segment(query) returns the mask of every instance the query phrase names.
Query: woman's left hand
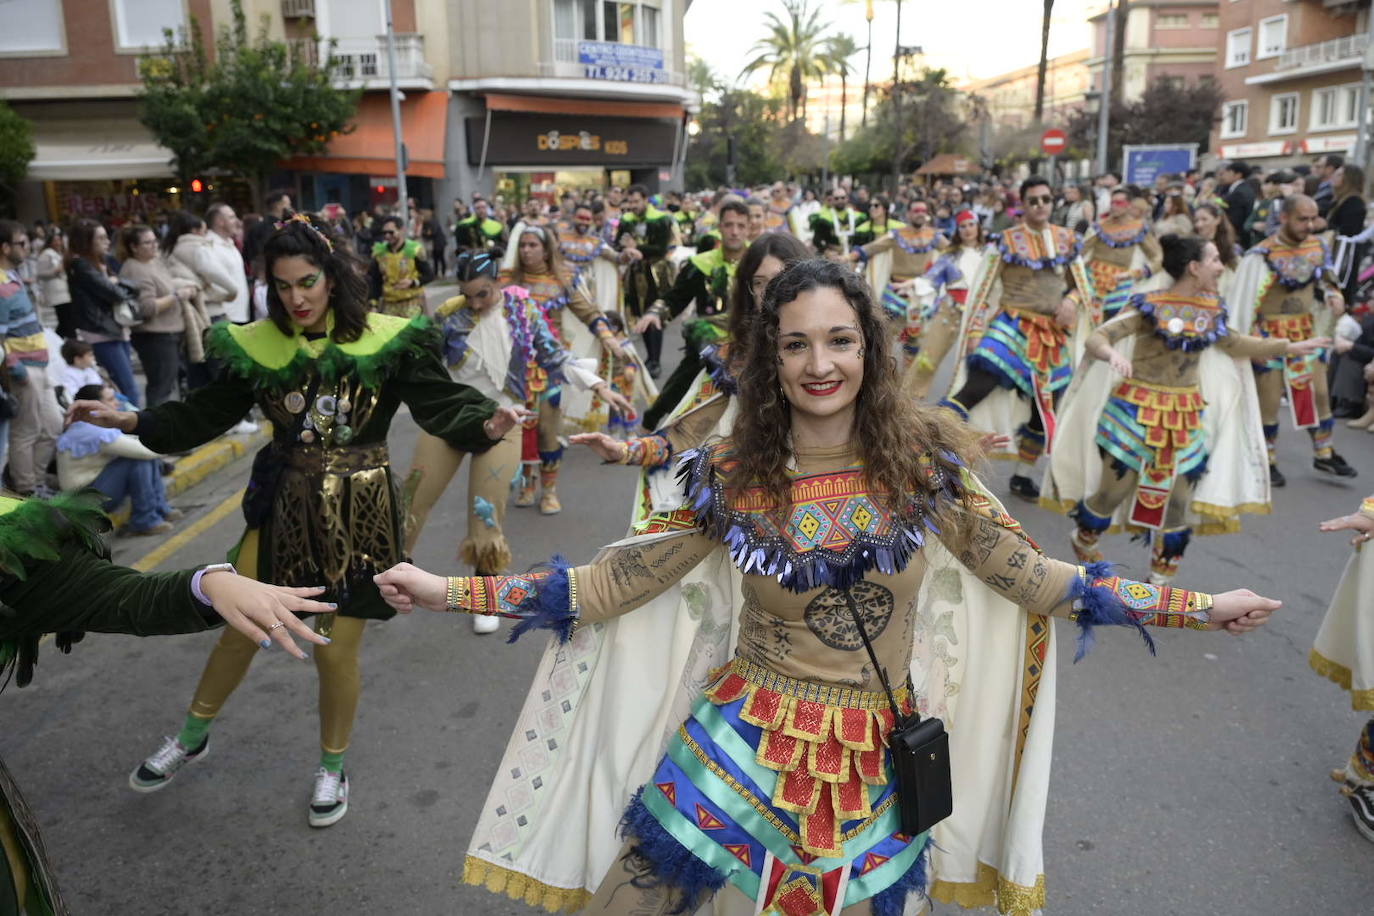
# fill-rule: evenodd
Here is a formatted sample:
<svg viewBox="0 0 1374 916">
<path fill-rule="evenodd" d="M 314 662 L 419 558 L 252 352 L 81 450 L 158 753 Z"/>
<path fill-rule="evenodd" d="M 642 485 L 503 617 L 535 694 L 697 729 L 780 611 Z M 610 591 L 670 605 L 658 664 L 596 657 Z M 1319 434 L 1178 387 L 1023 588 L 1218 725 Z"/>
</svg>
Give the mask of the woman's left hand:
<svg viewBox="0 0 1374 916">
<path fill-rule="evenodd" d="M 323 645 L 329 643 L 328 639 L 317 634 L 305 623 L 297 617 L 296 613 L 332 613 L 338 608 L 335 604 L 309 600 L 325 591 L 323 587 L 291 588 L 261 583 L 225 570 L 215 570 L 205 574 L 200 582 L 201 591 L 226 623 L 266 649 L 274 638 L 288 653 L 300 659 L 308 658 L 292 639 L 291 633 L 308 642 Z"/>
<path fill-rule="evenodd" d="M 1319 531 L 1332 531 L 1349 530 L 1357 532 L 1351 541 L 1352 546 L 1358 546 L 1374 537 L 1374 519 L 1359 513 L 1352 514 L 1324 521 L 1319 524 Z"/>
<path fill-rule="evenodd" d="M 417 608 L 439 611 L 445 610 L 447 605 L 447 580 L 443 577 L 429 573 L 410 564 L 403 562 L 373 577 L 382 597 L 387 604 L 399 613 L 406 614 Z"/>
<path fill-rule="evenodd" d="M 604 401 L 621 416 L 629 418 L 635 414 L 632 403 L 624 396 L 603 383 L 593 389 L 599 398 Z"/>
<path fill-rule="evenodd" d="M 1213 606 L 1210 611 L 1211 621 L 1207 629 L 1214 630 L 1225 629 L 1233 635 L 1242 635 L 1264 624 L 1275 610 L 1282 606 L 1281 602 L 1261 596 L 1247 589 L 1238 589 L 1213 596 Z"/>
<path fill-rule="evenodd" d="M 489 439 L 494 441 L 502 439 L 508 431 L 522 423 L 532 415 L 530 411 L 522 407 L 508 406 L 499 408 L 483 425 L 483 430 Z"/>
</svg>

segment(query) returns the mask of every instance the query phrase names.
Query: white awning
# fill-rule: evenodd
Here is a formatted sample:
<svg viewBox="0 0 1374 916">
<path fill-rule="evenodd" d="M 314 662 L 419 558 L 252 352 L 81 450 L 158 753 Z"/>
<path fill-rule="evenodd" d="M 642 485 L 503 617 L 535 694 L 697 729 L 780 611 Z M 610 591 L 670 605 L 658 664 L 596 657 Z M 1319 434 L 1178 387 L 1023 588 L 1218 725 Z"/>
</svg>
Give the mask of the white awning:
<svg viewBox="0 0 1374 916">
<path fill-rule="evenodd" d="M 174 177 L 171 152 L 158 144 L 143 125 L 132 119 L 94 119 L 85 121 L 35 121 L 34 126 L 35 157 L 27 173 L 28 179 L 61 181 L 80 180 L 119 180 Z"/>
</svg>

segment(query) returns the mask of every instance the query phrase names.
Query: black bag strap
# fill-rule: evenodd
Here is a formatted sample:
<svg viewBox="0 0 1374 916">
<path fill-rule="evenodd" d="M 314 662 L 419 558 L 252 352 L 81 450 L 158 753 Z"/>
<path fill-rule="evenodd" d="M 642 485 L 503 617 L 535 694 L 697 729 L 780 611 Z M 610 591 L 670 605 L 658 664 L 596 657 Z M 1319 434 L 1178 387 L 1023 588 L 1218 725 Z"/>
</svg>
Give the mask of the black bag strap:
<svg viewBox="0 0 1374 916">
<path fill-rule="evenodd" d="M 894 728 L 900 726 L 904 719 L 896 702 L 885 671 L 878 661 L 865 627 L 856 607 L 851 590 L 846 588 L 844 592 L 845 601 L 866 650 L 884 690 L 894 717 Z M 920 717 L 913 704 L 913 723 L 920 722 Z"/>
</svg>

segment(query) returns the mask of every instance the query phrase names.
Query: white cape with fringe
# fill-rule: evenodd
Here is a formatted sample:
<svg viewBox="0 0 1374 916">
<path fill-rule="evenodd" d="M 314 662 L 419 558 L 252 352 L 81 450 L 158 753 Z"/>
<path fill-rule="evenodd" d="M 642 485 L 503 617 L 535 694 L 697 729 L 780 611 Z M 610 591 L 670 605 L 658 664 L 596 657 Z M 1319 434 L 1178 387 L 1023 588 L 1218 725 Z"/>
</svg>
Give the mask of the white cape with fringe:
<svg viewBox="0 0 1374 916">
<path fill-rule="evenodd" d="M 1200 535 L 1238 532 L 1240 513 L 1266 514 L 1271 510 L 1268 463 L 1253 372 L 1248 359 L 1234 358 L 1211 346 L 1199 355 L 1200 388 L 1205 404 L 1202 420 L 1209 465 L 1194 492 L 1186 522 Z M 1097 492 L 1104 464 L 1095 440 L 1099 420 L 1110 396 L 1122 378 L 1105 362 L 1085 356 L 1060 404 L 1055 440 L 1043 481 L 1041 505 L 1066 513 L 1076 502 Z M 1111 531 L 1124 531 L 1133 500 L 1128 499 L 1115 511 Z M 1128 361 L 1133 356 L 1134 338 L 1120 341 L 1115 347 Z"/>
<path fill-rule="evenodd" d="M 1367 543 L 1353 550 L 1324 617 L 1309 656 L 1309 664 L 1318 673 L 1334 682 L 1349 693 L 1352 710 L 1374 711 L 1374 600 L 1374 548 Z"/>
<path fill-rule="evenodd" d="M 702 693 L 711 672 L 734 656 L 741 578 L 722 546 L 661 596 L 629 614 L 579 630 L 565 646 L 550 639 L 483 808 L 464 863 L 464 881 L 551 910 L 583 907 L 610 869 L 622 845 L 616 827 L 633 793 L 649 779 L 668 741 Z M 967 906 L 998 906 L 1002 912 L 1028 913 L 1044 906 L 1043 830 L 1054 724 L 1055 639 L 1049 618 L 1027 614 L 993 592 L 932 539 L 924 550 L 929 567 L 918 599 L 911 676 L 925 709 L 944 718 L 950 734 L 955 804 L 953 816 L 935 827 L 929 891 L 935 899 Z M 674 536 L 658 534 L 625 539 L 618 546 Z"/>
</svg>

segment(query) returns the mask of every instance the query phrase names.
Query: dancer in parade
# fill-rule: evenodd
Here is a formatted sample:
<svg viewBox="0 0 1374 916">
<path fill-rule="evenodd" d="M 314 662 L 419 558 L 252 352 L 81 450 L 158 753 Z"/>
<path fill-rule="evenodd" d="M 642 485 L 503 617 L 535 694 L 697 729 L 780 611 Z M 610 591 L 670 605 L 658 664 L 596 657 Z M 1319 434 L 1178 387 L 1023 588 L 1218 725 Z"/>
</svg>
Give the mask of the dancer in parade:
<svg viewBox="0 0 1374 916">
<path fill-rule="evenodd" d="M 590 299 L 584 284 L 577 282 L 573 269 L 564 263 L 551 227 L 526 225 L 513 235 L 517 242 L 516 256 L 509 269 L 502 272 L 501 286 L 514 286 L 522 290 L 542 311 L 556 341 L 572 350 L 575 356 L 593 358 L 600 352 L 616 353 L 619 349 L 603 313 Z M 526 420 L 521 459 L 521 479 L 515 503 L 519 507 L 534 506 L 537 497 L 541 514 L 556 514 L 562 510 L 557 494 L 557 480 L 562 460 L 561 436 L 564 416 L 562 393 L 557 385 L 537 386 L 537 415 Z M 566 319 L 565 312 L 570 312 L 591 335 L 578 337 L 574 324 Z"/>
<path fill-rule="evenodd" d="M 603 433 L 577 434 L 569 441 L 588 446 L 606 462 L 641 468 L 640 486 L 636 489 L 631 525 L 640 523 L 654 511 L 674 508 L 681 495 L 672 473 L 673 458 L 686 450 L 701 445 L 713 435 L 728 435 L 733 418 L 732 399 L 736 391 L 732 354 L 741 346 L 752 318 L 768 284 L 788 266 L 808 258 L 806 245 L 786 233 L 768 233 L 749 246 L 737 269 L 724 337 L 702 349 L 702 366 L 685 395 L 661 422 L 644 423 L 655 432 L 620 442 Z"/>
<path fill-rule="evenodd" d="M 1149 586 L 1047 558 L 980 488 L 967 466 L 974 456 L 969 432 L 938 411 L 917 408 L 899 395 L 882 316 L 861 279 L 842 265 L 812 261 L 793 266 L 770 285 L 747 342 L 739 378 L 741 407 L 730 438 L 683 455 L 684 504 L 649 521 L 588 565 L 572 567 L 556 559 L 548 570 L 517 577 L 438 577 L 405 564 L 377 577 L 392 606 L 518 617 L 517 633 L 545 627 L 567 642 L 565 669 L 588 675 L 545 726 L 574 744 L 537 735 L 539 793 L 513 811 L 507 783 L 524 769 L 504 763 L 471 847 L 464 878 L 552 908 L 582 904 L 595 913 L 692 912 L 719 892 L 727 909 L 753 901 L 754 911 L 835 913 L 856 905 L 881 916 L 901 914 L 909 896 L 938 890 L 939 859 L 968 838 L 940 837 L 932 864 L 932 832 L 903 833 L 886 739 L 898 711 L 932 710 L 938 698 L 908 688 L 922 580 L 950 573 L 949 554 L 990 585 L 978 587 L 1031 615 L 1074 618 L 1085 631 L 1100 623 L 1244 632 L 1262 623 L 1279 604 L 1244 590 L 1215 595 Z M 630 637 L 634 625 L 616 619 L 644 605 L 660 631 L 656 642 L 636 636 L 633 665 L 668 686 L 669 697 L 630 691 L 611 643 Z M 963 731 L 1002 732 L 983 752 L 1003 776 L 1015 764 L 1001 723 L 964 719 Z M 955 808 L 982 816 L 986 800 L 961 771 Z M 656 615 L 659 597 L 679 589 L 686 600 L 677 626 Z M 1005 908 L 1043 908 L 1043 894 L 1007 889 Z M 972 829 L 976 837 L 1010 815 L 1002 811 Z M 672 654 L 678 639 L 693 647 L 690 661 Z M 567 681 L 540 674 L 537 691 Z M 726 655 L 734 626 L 740 635 L 733 660 Z M 971 754 L 959 768 L 981 769 Z M 625 843 L 615 853 L 617 820 Z"/>
<path fill-rule="evenodd" d="M 851 261 L 868 263 L 868 279 L 880 302 L 897 329 L 902 350 L 908 357 L 914 356 L 918 348 L 922 327 L 922 312 L 926 304 L 916 294 L 917 279 L 922 278 L 949 241 L 930 224 L 929 206 L 923 199 L 911 201 L 908 211 L 908 224 L 897 223 L 876 234 L 872 241 L 855 247 L 850 253 Z"/>
<path fill-rule="evenodd" d="M 1219 207 L 1209 202 L 1197 206 L 1193 213 L 1194 231 L 1199 238 L 1215 244 L 1224 269 L 1218 284 L 1218 292 L 1224 300 L 1229 297 L 1238 267 L 1245 252 L 1235 240 L 1234 228 Z"/>
<path fill-rule="evenodd" d="M 982 264 L 988 239 L 977 216 L 971 210 L 962 210 L 955 217 L 956 232 L 949 246 L 927 270 L 925 276 L 933 284 L 935 297 L 933 311 L 923 322 L 917 353 L 903 375 L 902 388 L 918 401 L 924 401 L 934 377 L 945 357 L 958 339 L 970 285 Z"/>
<path fill-rule="evenodd" d="M 473 200 L 471 215 L 457 222 L 454 227 L 455 246 L 457 251 L 467 250 L 477 252 L 495 248 L 506 249 L 507 229 L 500 221 L 492 218 L 490 204 L 486 199 L 479 197 Z"/>
<path fill-rule="evenodd" d="M 1152 549 L 1150 582 L 1163 586 L 1172 581 L 1193 534 L 1237 531 L 1240 512 L 1269 512 L 1268 485 L 1258 403 L 1248 361 L 1308 355 L 1329 344 L 1329 339 L 1290 340 L 1249 336 L 1232 331 L 1216 286 L 1224 268 L 1214 244 L 1193 236 L 1167 235 L 1162 241 L 1163 267 L 1174 282 L 1167 290 L 1134 294 L 1119 315 L 1099 328 L 1087 339 L 1086 352 L 1100 363 L 1080 370 L 1062 404 L 1043 504 L 1069 513 L 1076 523 L 1071 542 L 1080 563 L 1101 562 L 1100 537 L 1114 527 L 1147 532 Z"/>
<path fill-rule="evenodd" d="M 625 278 L 625 305 L 630 315 L 641 320 L 674 284 L 675 270 L 670 255 L 678 243 L 677 232 L 672 216 L 652 206 L 647 189 L 642 185 L 634 185 L 629 190 L 626 200 L 626 209 L 621 216 L 615 242 L 619 249 L 628 253 L 631 260 Z M 661 372 L 662 331 L 651 327 L 642 332 L 647 357 L 646 368 L 651 377 L 657 378 Z"/>
<path fill-rule="evenodd" d="M 32 682 L 43 637 L 55 634 L 57 649 L 66 653 L 89 632 L 151 636 L 198 632 L 225 622 L 241 637 L 265 649 L 275 644 L 296 658 L 306 658 L 292 637 L 323 647 L 329 640 L 311 631 L 295 614 L 330 613 L 334 606 L 314 599 L 323 588 L 286 588 L 260 583 L 236 573 L 230 564 L 215 564 L 192 570 L 163 573 L 142 573 L 112 564 L 101 534 L 111 530 L 98 493 L 62 494 L 47 500 L 0 498 L 0 596 L 6 611 L 0 618 L 0 690 L 12 678 L 20 689 Z M 29 809 L 8 769 L 0 762 L 0 913 L 64 916 L 70 912 L 60 892 L 33 812 Z"/>
<path fill-rule="evenodd" d="M 1126 187 L 1119 186 L 1111 189 L 1109 210 L 1089 231 L 1083 239 L 1083 257 L 1087 264 L 1093 292 L 1092 310 L 1095 324 L 1115 316 L 1130 296 L 1135 285 L 1157 273 L 1161 266 L 1161 249 L 1148 221 L 1137 212 L 1132 203 L 1140 197 Z"/>
<path fill-rule="evenodd" d="M 836 187 L 829 194 L 826 205 L 810 216 L 809 223 L 813 248 L 818 256 L 844 257 L 849 255 L 854 235 L 863 217 L 850 207 L 849 194 L 841 187 Z"/>
<path fill-rule="evenodd" d="M 958 352 L 968 354 L 955 378 L 951 396 L 940 402 L 980 429 L 1016 437 L 1018 463 L 1009 483 L 1013 495 L 1035 501 L 1040 491 L 1033 479 L 1035 464 L 1052 436 L 1057 400 L 1070 381 L 1072 367 L 1090 328 L 1090 303 L 1085 291 L 1091 290 L 1077 235 L 1070 229 L 1048 224 L 1054 196 L 1046 179 L 1034 175 L 1021 182 L 1020 197 L 1025 209 L 1024 223 L 1008 228 L 987 252 L 968 297 Z M 1030 407 L 1028 420 L 1021 421 L 1026 401 Z"/>
<path fill-rule="evenodd" d="M 1374 607 L 1368 598 L 1374 591 L 1374 551 L 1366 548 L 1374 533 L 1374 497 L 1365 498 L 1357 512 L 1322 522 L 1319 527 L 1323 531 L 1354 531 L 1351 544 L 1354 548 L 1320 627 L 1309 656 L 1309 665 L 1319 674 L 1329 679 L 1348 692 L 1352 710 L 1374 713 Z M 1333 771 L 1330 778 L 1341 784 L 1341 792 L 1349 801 L 1355 826 L 1362 836 L 1374 843 L 1374 717 L 1359 730 L 1354 750 L 1344 767 Z"/>
<path fill-rule="evenodd" d="M 632 257 L 626 252 L 618 252 L 595 232 L 593 203 L 581 202 L 574 205 L 569 221 L 560 223 L 557 229 L 557 241 L 561 257 L 573 270 L 571 285 L 585 284 L 591 301 L 604 313 L 618 310 L 620 302 L 620 282 L 618 266 L 628 263 Z"/>
<path fill-rule="evenodd" d="M 544 393 L 567 383 L 592 391 L 616 410 L 630 411 L 629 401 L 609 389 L 602 379 L 582 368 L 549 327 L 545 311 L 526 288 L 499 282 L 499 266 L 493 252 L 461 252 L 456 266 L 462 294 L 443 303 L 436 315 L 442 322 L 444 360 L 454 381 L 470 387 L 501 406 L 533 415 L 545 405 Z M 456 553 L 460 562 L 474 567 L 478 575 L 494 575 L 506 571 L 512 555 L 502 528 L 512 476 L 522 465 L 522 433 L 511 429 L 497 445 L 473 455 L 469 471 L 467 532 Z M 461 466 L 469 451 L 421 430 L 418 435 L 408 480 L 414 488 L 405 546 L 407 555 L 412 552 L 431 510 Z M 497 620 L 473 621 L 477 633 L 494 632 Z M 545 489 L 546 498 L 554 493 L 550 480 Z M 534 229 L 527 229 L 521 240 L 533 237 Z"/>
<path fill-rule="evenodd" d="M 406 239 L 405 220 L 392 214 L 381 221 L 382 240 L 373 246 L 371 264 L 369 268 L 369 294 L 375 309 L 384 314 L 410 319 L 423 314 L 425 304 L 423 286 L 433 279 L 435 271 L 420 239 Z"/>
<path fill-rule="evenodd" d="M 779 232 L 797 235 L 800 229 L 800 222 L 791 197 L 784 182 L 776 180 L 771 187 L 764 217 L 764 232 L 774 233 Z"/>
<path fill-rule="evenodd" d="M 475 390 L 451 381 L 438 353 L 437 336 L 427 318 L 408 319 L 368 312 L 364 277 L 347 245 L 328 236 L 323 226 L 300 214 L 282 222 L 264 246 L 270 317 L 247 325 L 221 324 L 213 327 L 206 351 L 226 364 L 218 379 L 187 397 L 136 413 L 114 410 L 99 402 L 74 401 L 69 417 L 134 434 L 149 448 L 164 454 L 193 448 L 225 432 L 256 402 L 273 424 L 273 441 L 257 454 L 244 500 L 245 533 L 231 553 L 232 562 L 256 580 L 293 586 L 324 585 L 341 612 L 328 628 L 332 642 L 314 653 L 320 684 L 321 756 L 309 809 L 311 826 L 329 826 L 347 813 L 349 784 L 343 768 L 360 693 L 359 651 L 365 622 L 392 617 L 370 577 L 403 557 L 403 519 L 390 470 L 386 439 L 393 416 L 403 402 L 421 428 L 465 451 L 478 454 L 498 443 L 522 418 L 514 408 L 498 407 Z M 134 770 L 129 780 L 136 791 L 151 792 L 165 787 L 185 764 L 205 755 L 211 723 L 247 672 L 259 646 L 235 630 L 228 630 L 212 651 L 181 730 Z"/>
<path fill-rule="evenodd" d="M 1311 198 L 1301 194 L 1285 198 L 1280 208 L 1280 230 L 1248 251 L 1238 267 L 1230 299 L 1231 323 L 1237 332 L 1297 341 L 1313 337 L 1318 319 L 1316 294 L 1321 293 L 1325 309 L 1339 318 L 1346 307 L 1324 243 L 1314 232 L 1318 208 Z M 1313 467 L 1322 473 L 1338 477 L 1355 477 L 1358 473 L 1332 447 L 1333 422 L 1327 380 L 1325 351 L 1255 363 L 1255 370 L 1265 435 L 1269 448 L 1269 469 L 1272 486 L 1283 487 L 1287 480 L 1277 465 L 1274 446 L 1278 437 L 1280 402 L 1286 395 L 1295 427 L 1308 430 L 1313 445 Z"/>
<path fill-rule="evenodd" d="M 727 311 L 737 267 L 749 244 L 746 239 L 749 217 L 746 205 L 736 197 L 722 201 L 719 211 L 720 244 L 706 252 L 693 255 L 682 266 L 673 285 L 634 326 L 635 333 L 661 332 L 664 326 L 695 303 L 696 319 L 683 329 L 684 357 L 661 388 L 659 397 L 645 414 L 644 425 L 650 429 L 656 428 L 658 421 L 671 412 L 687 391 L 702 366 L 700 354 L 704 348 L 725 338 Z"/>
</svg>

